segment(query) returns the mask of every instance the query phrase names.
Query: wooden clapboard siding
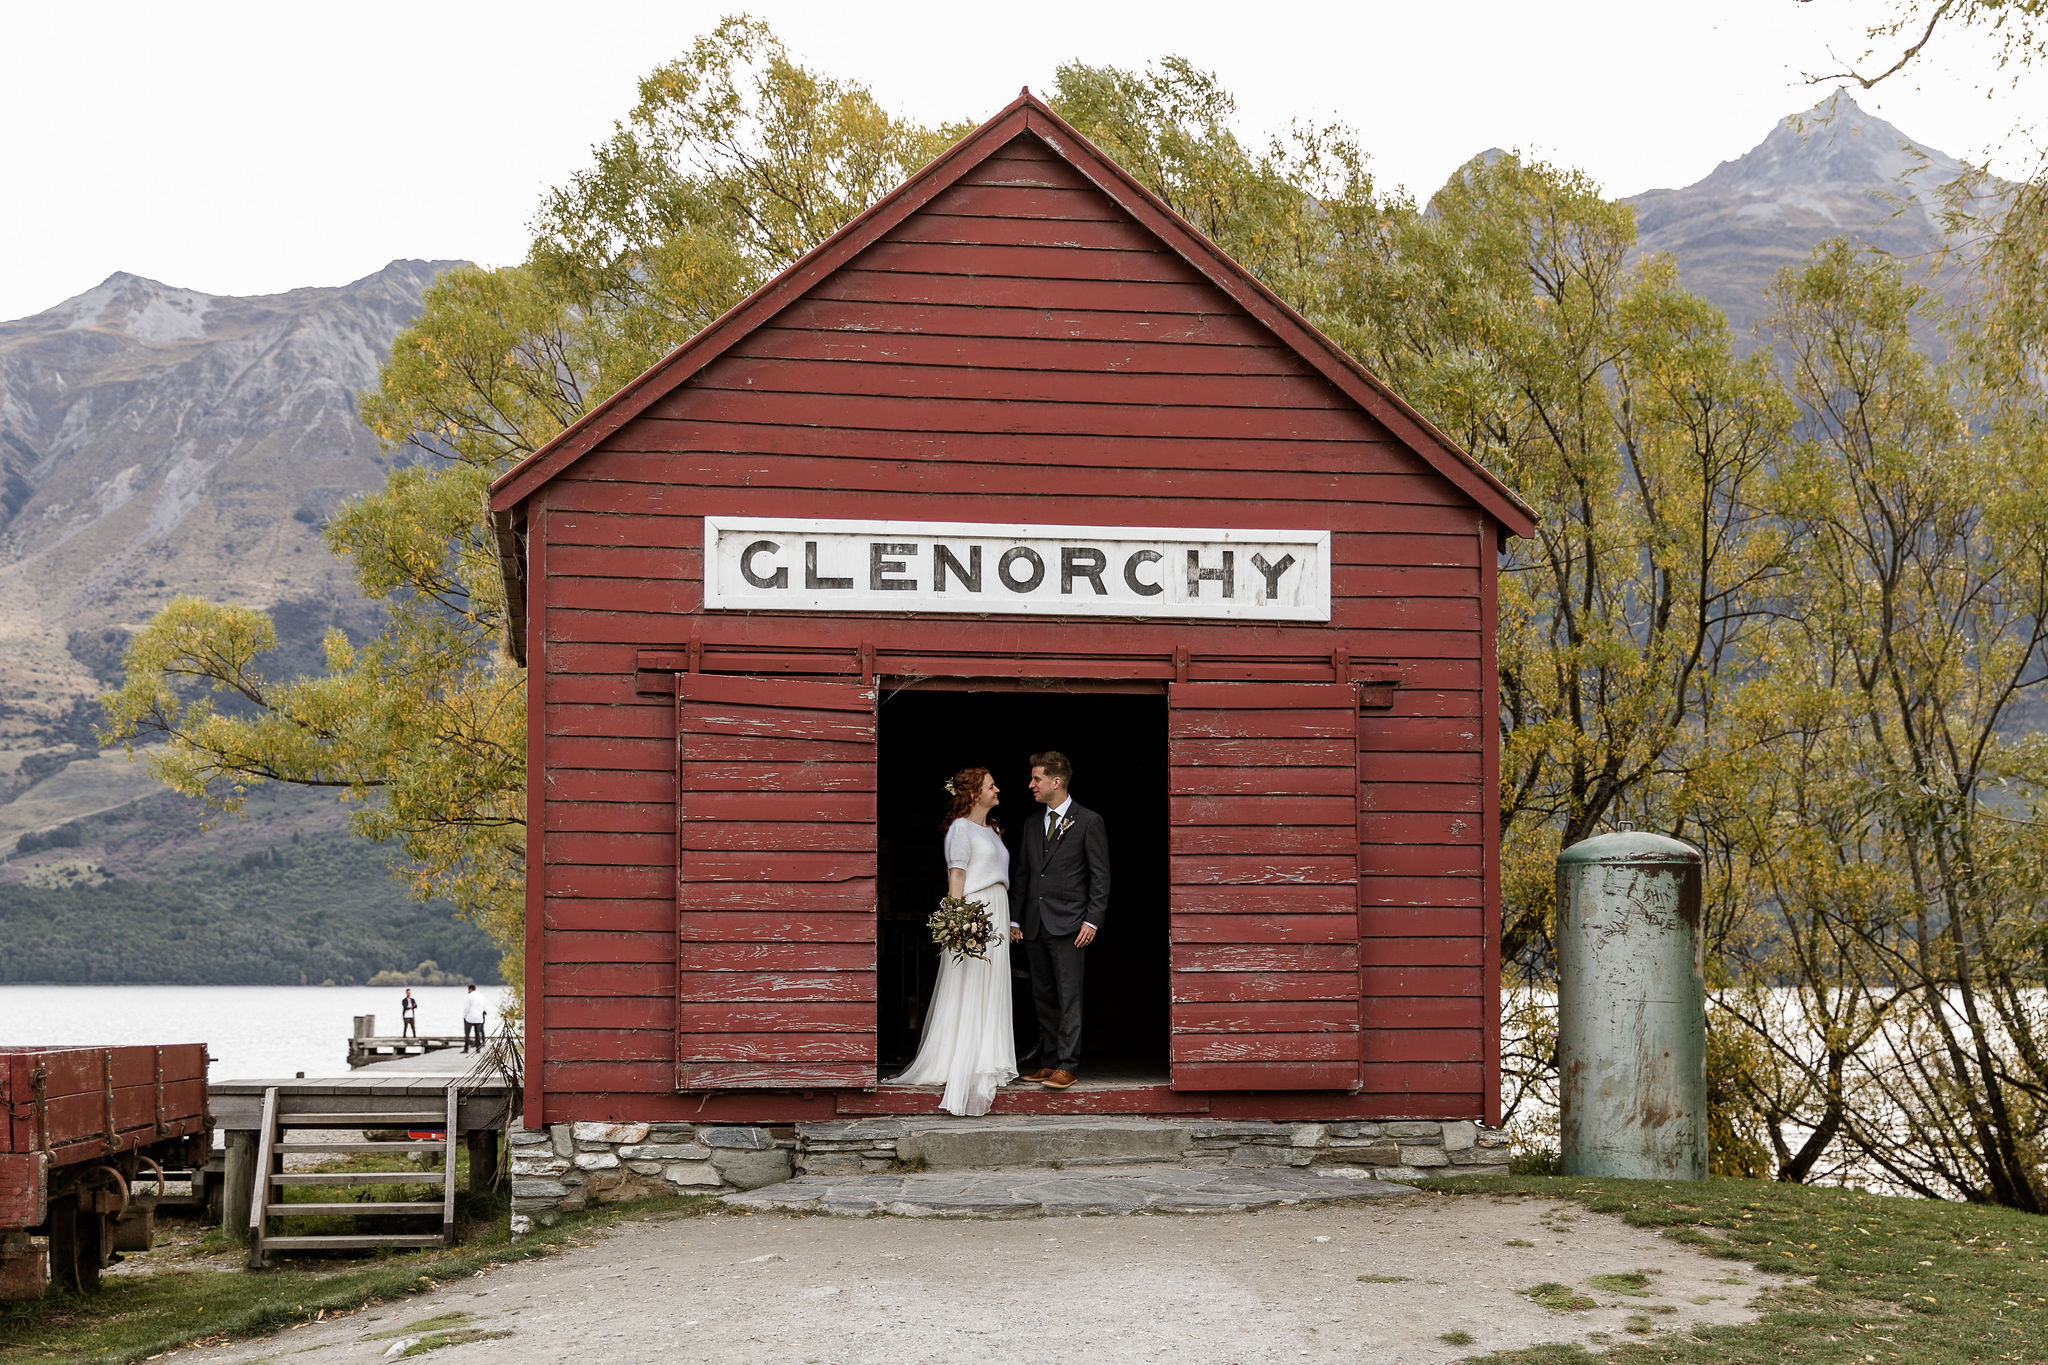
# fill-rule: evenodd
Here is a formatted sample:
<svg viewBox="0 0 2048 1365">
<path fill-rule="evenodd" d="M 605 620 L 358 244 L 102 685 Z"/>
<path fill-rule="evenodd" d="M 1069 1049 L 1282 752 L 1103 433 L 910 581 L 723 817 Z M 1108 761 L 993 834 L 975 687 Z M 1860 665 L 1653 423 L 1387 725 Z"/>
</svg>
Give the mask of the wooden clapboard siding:
<svg viewBox="0 0 2048 1365">
<path fill-rule="evenodd" d="M 799 1093 L 867 1086 L 874 1080 L 874 741 L 772 691 L 877 673 L 1172 683 L 1170 1017 L 1175 1085 L 1218 1113 L 1268 1095 L 1271 1116 L 1481 1117 L 1497 1106 L 1494 933 L 1493 568 L 1502 522 L 1393 406 L 1367 404 L 1276 308 L 1232 289 L 1209 260 L 1163 238 L 1165 221 L 1027 131 L 990 145 L 864 242 L 789 286 L 677 382 L 566 437 L 575 447 L 524 498 L 529 717 L 528 1040 L 534 1065 L 527 1122 L 702 1113 L 738 1120 L 835 1113 Z M 1329 529 L 1333 620 L 1276 623 L 703 612 L 703 517 L 709 515 L 1026 523 Z M 719 672 L 749 674 L 745 724 L 691 728 L 686 702 L 647 688 L 639 659 L 645 650 L 695 651 L 684 694 L 707 698 Z M 1351 681 L 1399 670 L 1391 706 L 1360 712 Z"/>
<path fill-rule="evenodd" d="M 1357 782 L 1358 689 L 1350 683 L 1176 683 L 1167 690 L 1172 905 L 1170 1062 L 1174 1089 L 1359 1089 L 1360 1079 Z M 1220 784 L 1199 778 L 1232 769 L 1257 774 L 1247 790 L 1216 794 Z M 1273 767 L 1274 744 L 1291 745 L 1291 762 L 1321 766 Z M 1335 792 L 1305 775 L 1327 772 L 1342 780 Z M 1233 834 L 1223 853 L 1207 836 L 1220 827 Z M 1304 831 L 1319 837 L 1313 853 L 1300 851 Z M 1239 1002 L 1235 1017 L 1217 1010 L 1225 1001 Z"/>
<path fill-rule="evenodd" d="M 678 782 L 678 933 L 672 948 L 678 972 L 674 1083 L 678 1089 L 812 1088 L 819 1085 L 869 1087 L 875 1083 L 875 788 L 822 795 L 808 790 L 801 778 L 810 763 L 864 766 L 871 775 L 875 764 L 875 689 L 860 684 L 691 675 L 677 680 L 675 709 L 679 770 L 707 751 L 748 779 L 743 789 Z M 840 1007 L 834 1022 L 865 1013 L 866 1029 L 812 1028 L 819 1003 Z"/>
</svg>

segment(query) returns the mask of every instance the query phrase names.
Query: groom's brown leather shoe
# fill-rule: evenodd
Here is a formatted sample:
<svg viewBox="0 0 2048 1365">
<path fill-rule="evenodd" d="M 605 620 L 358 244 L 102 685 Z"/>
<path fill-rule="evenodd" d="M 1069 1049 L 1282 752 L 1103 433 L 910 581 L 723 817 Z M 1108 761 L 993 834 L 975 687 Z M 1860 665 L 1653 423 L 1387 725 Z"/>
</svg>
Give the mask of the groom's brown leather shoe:
<svg viewBox="0 0 2048 1365">
<path fill-rule="evenodd" d="M 1056 1089 L 1065 1089 L 1075 1084 L 1077 1078 L 1074 1074 L 1062 1069 L 1053 1071 L 1040 1082 L 1047 1088 Z"/>
<path fill-rule="evenodd" d="M 1021 1082 L 1044 1082 L 1055 1074 L 1054 1069 L 1041 1067 L 1020 1077 Z"/>
</svg>

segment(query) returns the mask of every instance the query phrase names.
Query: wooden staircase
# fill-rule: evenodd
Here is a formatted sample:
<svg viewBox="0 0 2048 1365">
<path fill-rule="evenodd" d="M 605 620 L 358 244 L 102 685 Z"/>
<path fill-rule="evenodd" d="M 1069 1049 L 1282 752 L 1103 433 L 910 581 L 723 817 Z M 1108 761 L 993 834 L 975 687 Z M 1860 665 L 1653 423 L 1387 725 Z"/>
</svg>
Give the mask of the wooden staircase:
<svg viewBox="0 0 2048 1365">
<path fill-rule="evenodd" d="M 341 1112 L 323 1096 L 284 1094 L 274 1087 L 265 1090 L 256 1157 L 256 1190 L 250 1202 L 250 1267 L 261 1268 L 276 1251 L 397 1248 L 455 1244 L 455 1181 L 459 1110 L 458 1089 L 452 1084 L 441 1095 L 393 1098 L 386 1110 Z M 269 1229 L 290 1219 L 327 1215 L 367 1218 L 417 1218 L 434 1210 L 425 1202 L 370 1202 L 336 1198 L 326 1202 L 282 1202 L 285 1189 L 295 1187 L 344 1187 L 368 1184 L 440 1184 L 441 1230 L 437 1233 L 391 1231 L 307 1236 Z M 289 1173 L 283 1171 L 284 1134 L 295 1129 L 323 1130 L 400 1129 L 441 1129 L 442 1138 L 425 1140 L 293 1142 L 288 1149 L 293 1155 L 404 1155 L 429 1151 L 442 1153 L 439 1170 L 406 1166 L 387 1170 Z"/>
</svg>

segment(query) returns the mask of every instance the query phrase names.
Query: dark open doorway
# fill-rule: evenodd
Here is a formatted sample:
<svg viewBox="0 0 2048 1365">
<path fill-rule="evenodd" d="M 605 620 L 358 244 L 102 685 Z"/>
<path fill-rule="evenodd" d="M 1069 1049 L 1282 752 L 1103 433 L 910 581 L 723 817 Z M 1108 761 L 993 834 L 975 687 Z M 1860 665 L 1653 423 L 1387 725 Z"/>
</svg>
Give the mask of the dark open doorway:
<svg viewBox="0 0 2048 1365">
<path fill-rule="evenodd" d="M 1168 1051 L 1168 917 L 1166 708 L 1164 695 L 1093 692 L 886 690 L 879 721 L 879 1052 L 883 1077 L 897 1071 L 913 1057 L 939 962 L 924 921 L 946 885 L 942 850 L 943 780 L 964 766 L 988 766 L 1003 793 L 996 816 L 1015 859 L 1021 822 L 1038 811 L 1027 788 L 1029 754 L 1055 748 L 1067 754 L 1075 767 L 1074 799 L 1104 816 L 1113 868 L 1109 921 L 1088 953 L 1082 1062 L 1084 1074 L 1110 1072 L 1164 1082 Z M 1035 1048 L 1036 1027 L 1020 951 L 1013 984 L 1020 1056 Z"/>
</svg>

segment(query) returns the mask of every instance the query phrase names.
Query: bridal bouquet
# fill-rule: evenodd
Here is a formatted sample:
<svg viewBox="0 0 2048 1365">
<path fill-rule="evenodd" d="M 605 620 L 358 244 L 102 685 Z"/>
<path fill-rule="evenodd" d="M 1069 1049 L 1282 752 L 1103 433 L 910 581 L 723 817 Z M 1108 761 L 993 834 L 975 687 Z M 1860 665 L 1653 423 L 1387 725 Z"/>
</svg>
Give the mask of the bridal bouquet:
<svg viewBox="0 0 2048 1365">
<path fill-rule="evenodd" d="M 938 907 L 928 919 L 928 926 L 934 942 L 940 947 L 973 958 L 985 958 L 989 946 L 995 939 L 985 902 L 949 896 L 941 899 Z"/>
</svg>

